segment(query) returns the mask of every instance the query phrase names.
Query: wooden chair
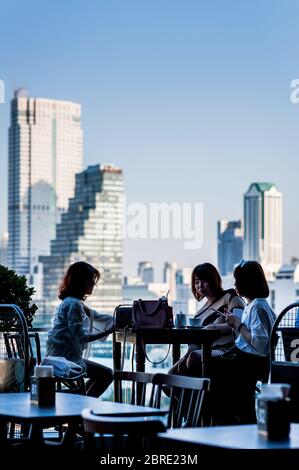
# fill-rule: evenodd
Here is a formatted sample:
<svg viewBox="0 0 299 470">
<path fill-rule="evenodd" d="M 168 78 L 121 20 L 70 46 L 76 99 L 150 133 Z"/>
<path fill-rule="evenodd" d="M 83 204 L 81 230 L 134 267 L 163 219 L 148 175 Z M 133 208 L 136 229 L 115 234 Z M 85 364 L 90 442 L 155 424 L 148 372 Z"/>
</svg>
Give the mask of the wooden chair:
<svg viewBox="0 0 299 470">
<path fill-rule="evenodd" d="M 120 371 L 118 370 L 114 372 L 115 390 L 115 396 L 114 401 L 122 403 L 128 403 L 133 405 L 137 405 L 146 406 L 146 399 L 147 385 L 152 384 L 153 374 L 140 372 L 136 372 Z"/>
<path fill-rule="evenodd" d="M 83 409 L 82 414 L 84 433 L 84 449 L 90 451 L 97 449 L 102 452 L 106 450 L 113 451 L 119 453 L 126 451 L 131 451 L 135 456 L 137 451 L 141 452 L 150 449 L 157 433 L 166 431 L 166 427 L 160 419 L 148 417 L 124 417 L 116 417 L 98 416 L 94 414 L 92 410 L 88 409 Z"/>
<path fill-rule="evenodd" d="M 291 385 L 290 397 L 291 399 L 291 407 L 290 414 L 293 422 L 299 422 L 299 329 L 298 325 L 299 319 L 299 302 L 295 302 L 287 306 L 278 316 L 273 326 L 270 341 L 270 382 L 275 383 L 287 383 Z"/>
<path fill-rule="evenodd" d="M 170 428 L 185 427 L 193 427 L 200 426 L 202 422 L 203 403 L 206 392 L 210 390 L 210 379 L 206 378 L 198 378 L 159 373 L 154 375 L 152 382 L 153 384 L 152 392 L 150 402 L 150 406 L 161 408 L 161 397 L 163 389 L 168 391 L 170 398 L 168 420 L 167 426 Z"/>
</svg>

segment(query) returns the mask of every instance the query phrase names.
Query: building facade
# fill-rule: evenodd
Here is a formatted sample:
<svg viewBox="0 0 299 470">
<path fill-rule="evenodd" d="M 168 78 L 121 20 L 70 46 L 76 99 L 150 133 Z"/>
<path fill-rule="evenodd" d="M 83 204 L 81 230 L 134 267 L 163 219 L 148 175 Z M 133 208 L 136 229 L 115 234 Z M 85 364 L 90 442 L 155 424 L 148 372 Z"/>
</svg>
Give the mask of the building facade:
<svg viewBox="0 0 299 470">
<path fill-rule="evenodd" d="M 138 275 L 144 284 L 154 283 L 154 270 L 151 262 L 147 261 L 142 261 L 138 263 Z"/>
<path fill-rule="evenodd" d="M 276 276 L 274 280 L 269 282 L 270 294 L 269 302 L 271 306 L 277 315 L 280 314 L 283 309 L 290 304 L 296 301 L 299 301 L 299 264 L 295 265 L 290 264 L 288 265 L 282 265 Z"/>
<path fill-rule="evenodd" d="M 218 257 L 218 267 L 221 275 L 228 275 L 232 273 L 236 265 L 241 261 L 243 254 L 243 232 L 240 220 L 234 221 L 220 220 L 217 224 Z"/>
<path fill-rule="evenodd" d="M 0 264 L 4 266 L 7 266 L 7 258 L 8 240 L 8 233 L 4 231 L 3 235 L 0 240 Z"/>
<path fill-rule="evenodd" d="M 282 201 L 282 194 L 278 191 L 273 183 L 252 183 L 244 196 L 244 242 L 243 257 L 246 259 L 259 261 L 262 265 L 269 280 L 272 279 L 281 267 L 283 259 L 283 224 Z"/>
<path fill-rule="evenodd" d="M 92 295 L 88 298 L 88 302 L 96 309 L 105 312 L 112 312 L 122 299 L 122 273 L 123 251 L 123 177 L 122 170 L 110 165 L 96 165 L 89 167 L 84 171 L 76 176 L 76 183 L 75 196 L 70 199 L 68 211 L 62 215 L 61 221 L 57 226 L 56 237 L 51 243 L 51 254 L 40 258 L 43 268 L 43 296 L 46 302 L 46 310 L 52 310 L 57 303 L 57 289 L 68 266 L 75 261 L 85 261 L 96 267 L 101 272 L 101 278 Z"/>
<path fill-rule="evenodd" d="M 83 157 L 81 119 L 81 105 L 72 102 L 28 97 L 26 90 L 17 90 L 11 102 L 11 122 L 9 130 L 9 161 L 8 218 L 9 244 L 8 249 L 8 265 L 20 274 L 26 275 L 33 284 L 33 275 L 38 273 L 38 259 L 40 255 L 50 255 L 50 240 L 55 238 L 56 223 L 60 221 L 61 214 L 67 210 L 69 198 L 74 195 L 75 183 L 75 174 L 82 170 Z"/>
</svg>

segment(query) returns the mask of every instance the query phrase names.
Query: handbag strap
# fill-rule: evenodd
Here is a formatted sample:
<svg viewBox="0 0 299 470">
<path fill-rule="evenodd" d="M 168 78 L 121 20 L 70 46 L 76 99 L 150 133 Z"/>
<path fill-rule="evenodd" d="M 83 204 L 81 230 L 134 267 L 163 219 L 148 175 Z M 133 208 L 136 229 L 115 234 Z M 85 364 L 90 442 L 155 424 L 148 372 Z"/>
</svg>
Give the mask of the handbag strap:
<svg viewBox="0 0 299 470">
<path fill-rule="evenodd" d="M 159 299 L 156 306 L 153 311 L 149 312 L 144 311 L 143 307 L 142 306 L 142 299 L 139 299 L 138 302 L 139 307 L 142 313 L 146 315 L 152 315 L 156 313 L 160 307 L 161 304 L 166 301 Z"/>
<path fill-rule="evenodd" d="M 147 352 L 146 351 L 146 346 L 143 340 L 143 338 L 140 339 L 140 344 L 142 348 L 144 356 L 145 356 L 146 360 L 147 360 L 153 365 L 158 365 L 164 362 L 167 358 L 169 354 L 171 345 L 169 343 L 168 348 L 168 349 L 165 356 L 162 360 L 155 362 L 151 360 L 148 356 Z"/>
</svg>

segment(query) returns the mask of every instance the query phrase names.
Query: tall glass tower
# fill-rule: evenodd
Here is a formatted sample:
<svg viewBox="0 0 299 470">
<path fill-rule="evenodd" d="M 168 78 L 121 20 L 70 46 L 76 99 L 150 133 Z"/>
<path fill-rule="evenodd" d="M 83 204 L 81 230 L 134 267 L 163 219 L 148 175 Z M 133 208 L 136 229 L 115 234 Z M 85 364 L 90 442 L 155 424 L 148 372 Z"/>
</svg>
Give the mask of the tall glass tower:
<svg viewBox="0 0 299 470">
<path fill-rule="evenodd" d="M 123 225 L 123 177 L 122 170 L 110 165 L 97 165 L 89 167 L 84 171 L 76 176 L 76 183 L 75 196 L 70 200 L 68 211 L 62 215 L 61 221 L 57 226 L 56 239 L 51 242 L 51 256 L 41 257 L 43 268 L 43 277 L 44 281 L 43 296 L 46 302 L 47 313 L 52 310 L 58 301 L 57 294 L 58 287 L 68 266 L 75 261 L 85 261 L 95 266 L 101 272 L 101 278 L 93 294 L 88 300 L 93 307 L 101 311 L 112 312 L 122 299 Z"/>
<path fill-rule="evenodd" d="M 282 193 L 279 192 L 273 183 L 252 183 L 244 196 L 244 244 L 243 255 L 246 260 L 257 260 L 262 264 L 268 279 L 273 278 L 274 274 L 278 272 L 283 262 L 283 240 L 282 236 L 283 228 L 282 203 Z"/>
<path fill-rule="evenodd" d="M 218 267 L 221 275 L 230 275 L 233 271 L 236 265 L 240 262 L 242 258 L 243 246 L 243 232 L 240 220 L 232 221 L 225 220 L 221 220 L 217 222 L 218 245 Z"/>
<path fill-rule="evenodd" d="M 24 274 L 32 281 L 33 276 L 38 270 L 38 259 L 40 255 L 48 255 L 50 251 L 50 240 L 55 238 L 55 232 L 56 224 L 60 219 L 62 213 L 67 210 L 69 198 L 74 195 L 75 181 L 75 174 L 82 170 L 83 159 L 81 117 L 81 105 L 73 102 L 29 97 L 26 90 L 17 90 L 11 102 L 11 122 L 9 130 L 9 176 L 8 199 L 8 227 L 9 233 L 8 262 L 10 267 L 14 269 L 20 274 Z"/>
</svg>

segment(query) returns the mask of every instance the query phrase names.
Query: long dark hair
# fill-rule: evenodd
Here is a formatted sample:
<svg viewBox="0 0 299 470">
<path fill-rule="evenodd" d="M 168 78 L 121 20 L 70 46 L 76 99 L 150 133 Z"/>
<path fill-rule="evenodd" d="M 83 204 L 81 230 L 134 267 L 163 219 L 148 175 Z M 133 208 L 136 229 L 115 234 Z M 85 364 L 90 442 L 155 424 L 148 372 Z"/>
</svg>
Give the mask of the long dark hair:
<svg viewBox="0 0 299 470">
<path fill-rule="evenodd" d="M 267 298 L 269 295 L 269 288 L 262 266 L 258 262 L 254 261 L 243 261 L 234 269 L 235 284 L 238 294 L 246 298 L 252 299 L 259 298 Z"/>
<path fill-rule="evenodd" d="M 85 300 L 87 291 L 90 286 L 96 284 L 100 278 L 100 274 L 98 270 L 91 265 L 83 261 L 79 261 L 74 263 L 69 266 L 59 287 L 59 298 L 62 300 L 69 296 L 77 298 L 81 300 Z"/>
<path fill-rule="evenodd" d="M 193 270 L 191 278 L 191 286 L 192 292 L 194 296 L 198 301 L 202 300 L 203 296 L 198 293 L 195 288 L 195 277 L 200 280 L 208 282 L 209 286 L 213 293 L 216 297 L 220 296 L 223 292 L 221 276 L 215 266 L 209 263 L 204 263 L 196 266 Z"/>
</svg>

